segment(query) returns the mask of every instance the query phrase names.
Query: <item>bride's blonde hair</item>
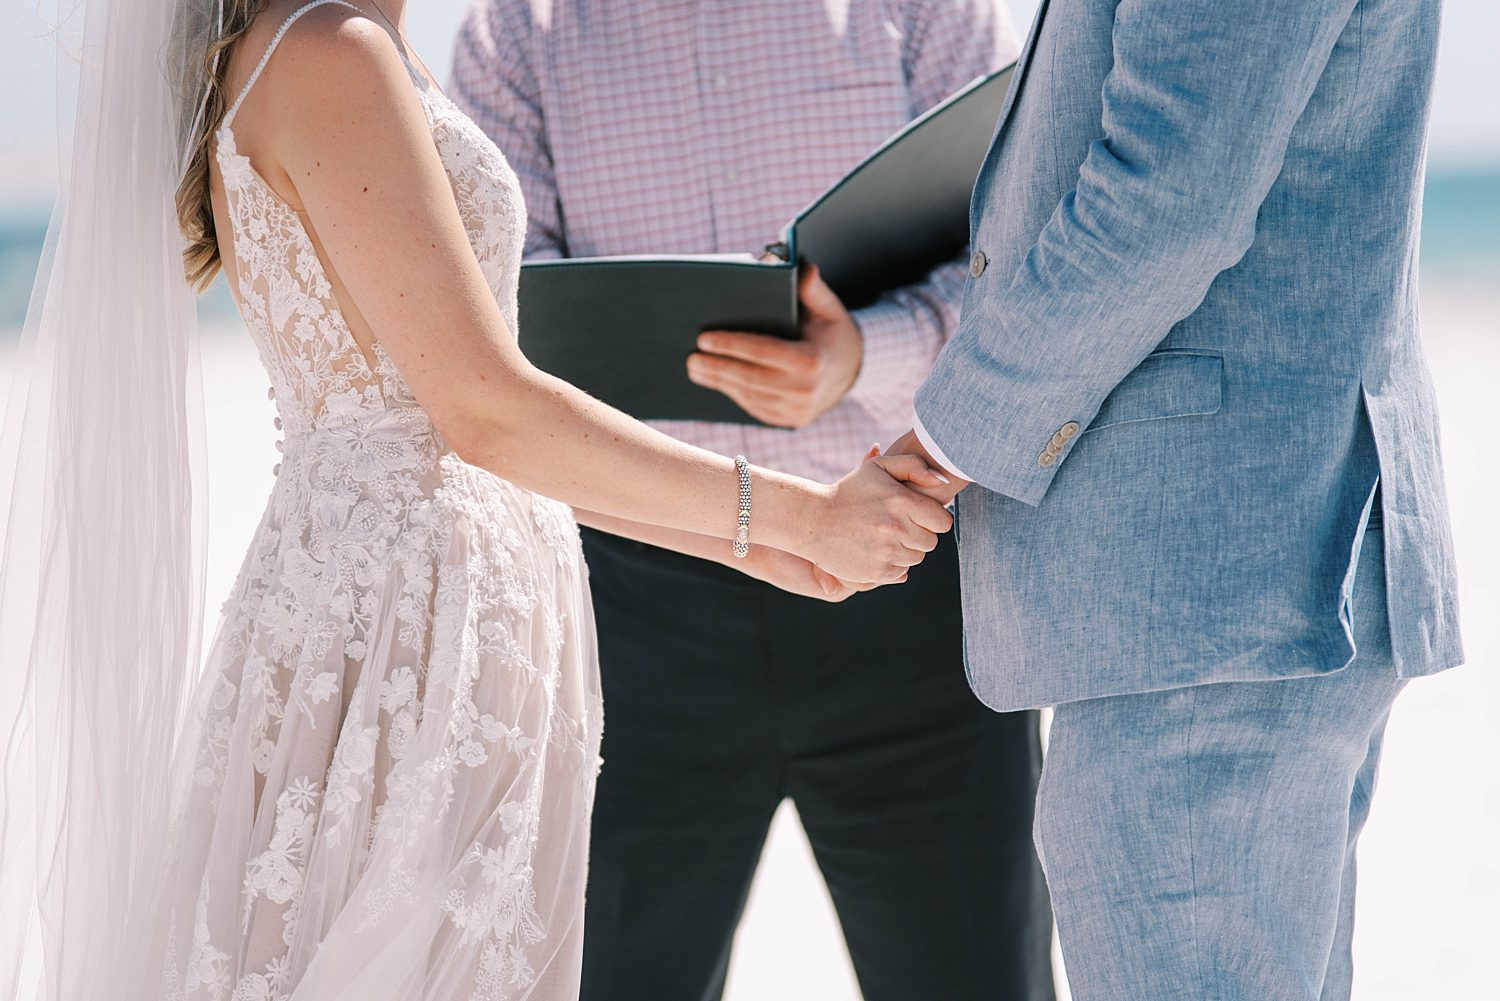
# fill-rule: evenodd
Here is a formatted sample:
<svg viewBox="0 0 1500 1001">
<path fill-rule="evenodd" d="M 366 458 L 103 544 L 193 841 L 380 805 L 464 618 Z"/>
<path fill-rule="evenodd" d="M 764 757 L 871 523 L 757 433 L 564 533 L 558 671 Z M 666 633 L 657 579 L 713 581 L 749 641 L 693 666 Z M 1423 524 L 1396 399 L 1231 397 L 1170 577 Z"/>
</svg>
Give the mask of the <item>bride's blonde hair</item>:
<svg viewBox="0 0 1500 1001">
<path fill-rule="evenodd" d="M 194 288 L 201 290 L 209 284 L 222 266 L 213 214 L 209 180 L 214 136 L 233 97 L 224 90 L 231 48 L 245 35 L 269 0 L 222 0 L 222 23 L 207 47 L 203 69 L 206 92 L 204 109 L 193 134 L 188 137 L 189 158 L 176 194 L 176 208 L 179 227 L 187 242 L 183 257 L 185 277 Z"/>
</svg>

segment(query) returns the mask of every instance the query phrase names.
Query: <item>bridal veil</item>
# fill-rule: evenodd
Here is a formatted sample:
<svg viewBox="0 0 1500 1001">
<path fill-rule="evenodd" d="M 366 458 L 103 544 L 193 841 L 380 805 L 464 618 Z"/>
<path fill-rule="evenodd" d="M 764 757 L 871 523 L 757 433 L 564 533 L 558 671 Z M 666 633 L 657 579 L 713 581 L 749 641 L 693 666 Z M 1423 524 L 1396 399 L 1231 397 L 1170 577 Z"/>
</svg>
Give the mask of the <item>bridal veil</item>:
<svg viewBox="0 0 1500 1001">
<path fill-rule="evenodd" d="M 120 984 L 152 983 L 154 923 L 131 919 L 151 910 L 171 848 L 172 762 L 198 662 L 204 529 L 203 438 L 193 295 L 184 277 L 174 196 L 203 92 L 204 54 L 219 17 L 219 0 L 59 0 L 54 32 L 77 109 L 63 129 L 62 176 L 7 405 L 0 465 L 6 521 L 0 576 L 0 998 L 4 1001 L 125 1001 Z"/>
</svg>

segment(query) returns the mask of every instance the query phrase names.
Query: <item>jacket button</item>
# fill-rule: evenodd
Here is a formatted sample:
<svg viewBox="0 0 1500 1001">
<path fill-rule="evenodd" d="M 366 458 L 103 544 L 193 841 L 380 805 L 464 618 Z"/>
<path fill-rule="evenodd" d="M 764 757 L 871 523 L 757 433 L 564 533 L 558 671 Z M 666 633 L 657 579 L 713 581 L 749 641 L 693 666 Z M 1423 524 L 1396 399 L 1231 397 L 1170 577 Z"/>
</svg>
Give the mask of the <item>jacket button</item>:
<svg viewBox="0 0 1500 1001">
<path fill-rule="evenodd" d="M 1070 439 L 1078 434 L 1080 430 L 1080 425 L 1076 422 L 1071 421 L 1062 426 L 1059 432 L 1065 440 Z"/>
<path fill-rule="evenodd" d="M 977 251 L 972 255 L 970 272 L 972 277 L 978 279 L 984 272 L 988 263 L 986 255 L 981 251 Z"/>
<path fill-rule="evenodd" d="M 1059 430 L 1051 439 L 1049 445 L 1049 450 L 1060 450 L 1066 443 L 1069 439 Z"/>
<path fill-rule="evenodd" d="M 1057 454 L 1049 451 L 1041 454 L 1038 461 L 1040 466 L 1045 467 L 1049 467 L 1055 463 L 1057 458 Z"/>
</svg>

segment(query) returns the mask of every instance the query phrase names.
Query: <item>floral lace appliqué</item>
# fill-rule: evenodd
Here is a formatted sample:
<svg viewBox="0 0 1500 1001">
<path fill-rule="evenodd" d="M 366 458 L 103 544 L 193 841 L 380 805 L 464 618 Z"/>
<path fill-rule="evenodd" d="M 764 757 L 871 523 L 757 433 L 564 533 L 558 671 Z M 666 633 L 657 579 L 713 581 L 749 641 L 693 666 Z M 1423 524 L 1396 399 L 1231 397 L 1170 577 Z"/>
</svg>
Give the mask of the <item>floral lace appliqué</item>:
<svg viewBox="0 0 1500 1001">
<path fill-rule="evenodd" d="M 294 996 L 314 954 L 326 965 L 328 942 L 387 942 L 428 920 L 452 969 L 443 971 L 444 1001 L 553 1001 L 535 992 L 560 951 L 547 937 L 581 925 L 583 847 L 553 852 L 577 873 L 538 868 L 538 838 L 585 840 L 601 717 L 591 643 L 572 636 L 573 609 L 587 599 L 572 512 L 461 462 L 446 446 L 382 348 L 362 349 L 351 333 L 302 219 L 258 175 L 227 125 L 216 134 L 234 247 L 232 280 L 245 321 L 269 376 L 286 441 L 276 485 L 225 612 L 202 691 L 182 839 L 196 886 L 179 895 L 162 994 L 174 1001 L 283 1001 Z M 420 96 L 474 251 L 512 331 L 525 216 L 518 182 L 500 152 L 441 94 L 424 87 Z M 236 845 L 245 852 L 226 867 L 220 853 Z"/>
</svg>

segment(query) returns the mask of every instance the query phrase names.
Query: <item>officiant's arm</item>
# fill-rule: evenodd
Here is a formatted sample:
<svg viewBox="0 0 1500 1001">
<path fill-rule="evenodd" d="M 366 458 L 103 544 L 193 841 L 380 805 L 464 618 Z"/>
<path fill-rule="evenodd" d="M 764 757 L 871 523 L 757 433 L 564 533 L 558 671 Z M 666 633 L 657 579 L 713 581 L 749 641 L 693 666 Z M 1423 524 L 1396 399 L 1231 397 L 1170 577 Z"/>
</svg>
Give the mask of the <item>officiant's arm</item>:
<svg viewBox="0 0 1500 1001">
<path fill-rule="evenodd" d="M 1227 6 L 1215 0 L 1123 0 L 1116 12 L 1112 69 L 1102 90 L 1104 134 L 1087 152 L 1074 190 L 1065 196 L 1014 275 L 992 267 L 975 280 L 960 326 L 916 396 L 916 411 L 929 436 L 964 473 L 986 487 L 1034 506 L 1041 501 L 1082 428 L 1086 428 L 1109 393 L 1202 301 L 1214 277 L 1240 260 L 1254 241 L 1256 215 L 1281 168 L 1290 137 L 1351 14 L 1354 0 L 1251 0 Z M 975 250 L 984 251 L 982 220 Z"/>
<path fill-rule="evenodd" d="M 967 250 L 957 258 L 932 270 L 924 280 L 882 295 L 873 305 L 852 312 L 863 337 L 864 349 L 860 373 L 847 395 L 873 413 L 888 413 L 893 408 L 906 409 L 941 349 L 955 331 L 970 258 Z M 903 59 L 906 69 L 911 115 L 919 116 L 979 76 L 991 73 L 1015 61 L 1021 42 L 1006 8 L 993 0 L 910 0 L 901 6 Z"/>
<path fill-rule="evenodd" d="M 448 96 L 501 148 L 519 180 L 527 211 L 525 259 L 554 259 L 567 256 L 560 204 L 539 87 L 529 59 L 532 29 L 530 4 L 521 0 L 489 0 L 469 6 L 456 34 Z"/>
</svg>

